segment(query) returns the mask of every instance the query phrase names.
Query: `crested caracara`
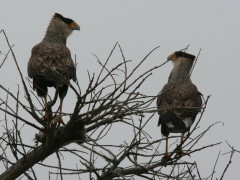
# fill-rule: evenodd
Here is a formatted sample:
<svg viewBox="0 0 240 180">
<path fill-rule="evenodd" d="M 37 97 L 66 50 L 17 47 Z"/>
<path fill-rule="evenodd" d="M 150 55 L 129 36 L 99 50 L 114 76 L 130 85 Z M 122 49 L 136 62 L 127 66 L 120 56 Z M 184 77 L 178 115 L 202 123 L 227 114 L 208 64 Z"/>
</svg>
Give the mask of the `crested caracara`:
<svg viewBox="0 0 240 180">
<path fill-rule="evenodd" d="M 68 37 L 72 32 L 74 30 L 80 30 L 79 25 L 71 19 L 63 17 L 61 14 L 55 13 L 50 22 L 47 29 L 44 37 L 42 41 L 38 44 L 33 47 L 32 50 L 31 56 L 28 63 L 28 76 L 33 79 L 33 89 L 37 91 L 37 95 L 44 98 L 45 114 L 42 120 L 47 120 L 49 117 L 48 106 L 47 99 L 48 87 L 54 87 L 58 93 L 60 100 L 60 105 L 58 109 L 59 113 L 58 122 L 64 124 L 61 117 L 63 100 L 67 93 L 70 80 L 72 79 L 76 82 L 76 68 L 72 59 L 70 50 L 66 46 L 66 42 Z"/>
<path fill-rule="evenodd" d="M 184 133 L 188 132 L 195 119 L 197 114 L 201 111 L 202 101 L 201 94 L 196 87 L 192 82 L 190 78 L 190 72 L 192 68 L 193 63 L 195 59 L 195 56 L 181 51 L 177 51 L 169 56 L 168 59 L 172 61 L 174 65 L 169 77 L 168 82 L 163 88 L 157 99 L 157 106 L 160 117 L 159 116 L 158 126 L 162 125 L 161 126 L 161 131 L 162 135 L 166 136 L 166 148 L 165 155 L 163 159 L 169 158 L 168 151 L 168 138 L 170 133 L 182 133 L 181 140 L 180 144 L 182 144 Z M 181 146 L 180 148 L 180 153 L 183 153 Z"/>
</svg>

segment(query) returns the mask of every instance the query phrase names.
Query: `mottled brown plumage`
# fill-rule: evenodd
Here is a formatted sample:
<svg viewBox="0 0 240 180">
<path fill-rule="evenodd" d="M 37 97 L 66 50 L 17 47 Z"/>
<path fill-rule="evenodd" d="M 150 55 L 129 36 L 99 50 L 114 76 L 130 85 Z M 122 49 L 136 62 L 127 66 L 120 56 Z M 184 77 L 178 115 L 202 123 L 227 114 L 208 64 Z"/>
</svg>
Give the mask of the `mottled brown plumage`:
<svg viewBox="0 0 240 180">
<path fill-rule="evenodd" d="M 76 68 L 72 59 L 70 51 L 66 46 L 66 42 L 68 37 L 72 32 L 74 30 L 80 30 L 80 26 L 71 19 L 66 18 L 56 12 L 55 14 L 50 22 L 45 35 L 44 39 L 40 43 L 33 47 L 31 56 L 28 63 L 28 76 L 33 79 L 33 87 L 37 92 L 38 96 L 44 97 L 44 100 L 46 112 L 44 119 L 48 119 L 47 108 L 47 97 L 48 87 L 54 87 L 59 90 L 60 104 L 60 116 L 62 109 L 62 103 L 64 98 L 67 93 L 69 82 L 72 78 L 76 82 Z"/>
<path fill-rule="evenodd" d="M 70 79 L 72 79 L 76 82 L 76 71 L 75 66 L 71 57 L 71 54 L 69 50 L 65 45 L 58 43 L 53 43 L 44 42 L 37 44 L 32 50 L 32 55 L 29 61 L 28 66 L 28 74 L 30 78 L 33 78 L 33 80 L 40 79 L 40 80 L 45 82 L 44 84 L 49 87 L 53 86 L 56 87 L 61 87 L 64 85 L 68 85 Z M 44 94 L 46 90 L 45 88 L 42 90 L 37 88 L 38 83 L 34 83 L 33 85 L 41 97 Z M 43 88 L 41 85 L 39 86 Z"/>
<path fill-rule="evenodd" d="M 161 125 L 161 131 L 164 136 L 166 136 L 166 157 L 168 154 L 168 139 L 169 133 L 182 133 L 181 144 L 182 142 L 184 133 L 190 130 L 190 128 L 193 123 L 195 119 L 197 114 L 201 111 L 202 101 L 201 94 L 198 90 L 196 86 L 192 83 L 190 77 L 190 73 L 195 57 L 195 56 L 179 51 L 177 51 L 168 57 L 168 60 L 172 60 L 174 64 L 174 67 L 169 77 L 168 83 L 164 86 L 160 94 L 157 99 L 157 106 L 159 110 L 159 116 L 160 114 L 158 125 Z"/>
</svg>

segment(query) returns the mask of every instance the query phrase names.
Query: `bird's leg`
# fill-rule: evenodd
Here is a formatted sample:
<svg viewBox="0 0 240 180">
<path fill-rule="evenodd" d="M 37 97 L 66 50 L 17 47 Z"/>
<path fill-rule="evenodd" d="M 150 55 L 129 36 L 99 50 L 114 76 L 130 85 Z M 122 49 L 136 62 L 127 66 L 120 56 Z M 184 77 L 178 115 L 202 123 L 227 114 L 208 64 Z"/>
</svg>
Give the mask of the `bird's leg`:
<svg viewBox="0 0 240 180">
<path fill-rule="evenodd" d="M 179 155 L 183 154 L 182 145 L 184 137 L 184 133 L 182 133 L 180 141 L 179 149 L 178 150 L 178 154 L 181 154 Z"/>
<path fill-rule="evenodd" d="M 168 135 L 166 138 L 166 145 L 165 150 L 165 154 L 168 154 Z"/>
<path fill-rule="evenodd" d="M 180 147 L 182 150 L 182 146 L 184 137 L 184 133 L 182 133 L 180 143 Z"/>
<path fill-rule="evenodd" d="M 48 119 L 49 118 L 48 105 L 47 101 L 47 97 L 45 94 L 44 99 L 45 113 L 46 114 L 42 117 L 42 121 L 43 119 L 44 121 Z"/>
<path fill-rule="evenodd" d="M 60 109 L 59 114 L 60 118 L 59 125 L 62 124 L 65 126 L 65 124 L 62 118 L 62 107 L 63 99 L 61 96 L 60 101 L 60 108 L 59 106 Z"/>
<path fill-rule="evenodd" d="M 182 133 L 179 147 L 178 146 L 178 150 L 177 154 L 178 156 L 189 155 L 188 153 L 184 152 L 183 153 L 182 146 L 184 137 L 184 133 Z"/>
<path fill-rule="evenodd" d="M 62 124 L 65 126 L 65 124 L 62 118 L 62 107 L 63 99 L 64 98 L 60 97 L 60 105 L 57 111 L 59 111 L 59 115 L 54 119 L 54 122 L 57 122 L 57 127 L 59 127 L 61 123 Z"/>
<path fill-rule="evenodd" d="M 169 137 L 167 134 L 166 138 L 166 142 L 165 153 L 161 161 L 164 162 L 170 159 L 170 157 L 168 153 L 168 137 Z"/>
</svg>

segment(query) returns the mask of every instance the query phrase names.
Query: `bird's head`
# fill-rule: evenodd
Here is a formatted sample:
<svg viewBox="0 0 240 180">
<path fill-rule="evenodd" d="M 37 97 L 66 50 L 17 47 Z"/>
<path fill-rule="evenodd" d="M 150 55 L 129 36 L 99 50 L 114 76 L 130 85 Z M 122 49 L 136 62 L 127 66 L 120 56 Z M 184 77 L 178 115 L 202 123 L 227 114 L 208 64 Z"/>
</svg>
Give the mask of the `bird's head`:
<svg viewBox="0 0 240 180">
<path fill-rule="evenodd" d="M 61 14 L 57 13 L 55 13 L 52 20 L 53 26 L 55 26 L 56 29 L 57 27 L 58 32 L 64 33 L 63 34 L 66 39 L 72 32 L 72 31 L 76 30 L 80 30 L 80 26 L 73 20 L 72 19 L 63 17 Z"/>
<path fill-rule="evenodd" d="M 172 54 L 168 56 L 167 60 L 172 60 L 174 62 L 178 60 L 189 59 L 193 61 L 195 60 L 195 56 L 191 54 L 186 53 L 186 52 L 181 51 L 177 51 Z"/>
</svg>

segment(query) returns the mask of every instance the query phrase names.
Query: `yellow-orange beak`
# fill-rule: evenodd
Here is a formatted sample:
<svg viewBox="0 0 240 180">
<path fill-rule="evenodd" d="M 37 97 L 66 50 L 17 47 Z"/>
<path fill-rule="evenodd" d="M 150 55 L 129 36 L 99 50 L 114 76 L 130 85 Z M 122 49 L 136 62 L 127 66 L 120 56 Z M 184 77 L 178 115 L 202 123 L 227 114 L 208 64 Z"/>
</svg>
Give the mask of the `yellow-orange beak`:
<svg viewBox="0 0 240 180">
<path fill-rule="evenodd" d="M 169 55 L 167 59 L 168 60 L 176 60 L 177 58 L 176 54 L 174 53 L 170 55 Z"/>
<path fill-rule="evenodd" d="M 73 30 L 80 30 L 80 26 L 75 22 L 73 22 L 70 24 L 70 28 Z"/>
</svg>

